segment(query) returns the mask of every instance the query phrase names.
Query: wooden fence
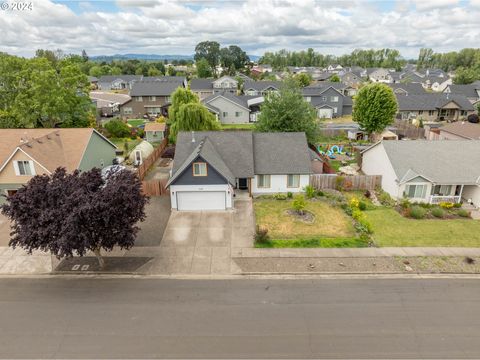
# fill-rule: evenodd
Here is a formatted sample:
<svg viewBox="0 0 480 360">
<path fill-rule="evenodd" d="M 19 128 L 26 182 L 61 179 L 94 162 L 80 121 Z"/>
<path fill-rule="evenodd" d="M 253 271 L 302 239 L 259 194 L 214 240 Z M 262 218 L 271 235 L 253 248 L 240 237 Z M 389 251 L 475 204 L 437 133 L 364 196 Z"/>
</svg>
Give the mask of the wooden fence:
<svg viewBox="0 0 480 360">
<path fill-rule="evenodd" d="M 381 181 L 382 177 L 379 175 L 353 175 L 339 176 L 335 174 L 315 174 L 310 176 L 310 183 L 314 188 L 318 190 L 325 189 L 336 189 L 340 187 L 346 190 L 373 190 L 377 187 L 381 186 Z"/>
<path fill-rule="evenodd" d="M 424 128 L 420 128 L 413 125 L 404 120 L 395 120 L 395 124 L 394 125 L 397 129 L 397 135 L 405 137 L 412 139 L 424 139 L 425 137 L 425 130 Z"/>
<path fill-rule="evenodd" d="M 161 196 L 168 195 L 169 193 L 166 187 L 166 182 L 167 184 L 168 179 L 162 179 L 160 180 L 156 180 L 142 181 L 142 190 L 145 195 L 150 196 Z"/>
<path fill-rule="evenodd" d="M 139 179 L 142 180 L 144 179 L 146 174 L 150 168 L 151 168 L 158 158 L 160 158 L 166 147 L 168 143 L 168 139 L 166 137 L 157 148 L 155 148 L 153 153 L 149 155 L 145 160 L 144 158 L 142 165 L 141 165 L 137 168 L 138 174 Z"/>
</svg>

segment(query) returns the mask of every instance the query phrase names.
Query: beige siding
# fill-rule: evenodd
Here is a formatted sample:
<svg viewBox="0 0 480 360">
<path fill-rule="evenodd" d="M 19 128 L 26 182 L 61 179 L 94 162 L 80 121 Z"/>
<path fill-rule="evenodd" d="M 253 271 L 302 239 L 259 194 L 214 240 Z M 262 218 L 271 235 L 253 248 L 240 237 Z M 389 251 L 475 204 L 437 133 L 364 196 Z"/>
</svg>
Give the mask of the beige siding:
<svg viewBox="0 0 480 360">
<path fill-rule="evenodd" d="M 44 174 L 48 172 L 31 158 L 20 150 L 19 149 L 6 165 L 4 169 L 0 173 L 0 184 L 24 184 L 28 182 L 33 176 L 20 176 L 16 175 L 14 167 L 14 161 L 33 161 L 35 174 Z"/>
</svg>

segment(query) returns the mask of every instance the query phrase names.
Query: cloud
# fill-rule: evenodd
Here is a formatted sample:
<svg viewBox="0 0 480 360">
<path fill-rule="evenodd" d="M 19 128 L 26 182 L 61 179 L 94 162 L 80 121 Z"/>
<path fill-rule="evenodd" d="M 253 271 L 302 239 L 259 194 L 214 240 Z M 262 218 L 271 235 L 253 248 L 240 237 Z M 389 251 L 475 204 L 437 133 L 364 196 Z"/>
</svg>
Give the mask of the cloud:
<svg viewBox="0 0 480 360">
<path fill-rule="evenodd" d="M 429 47 L 441 50 L 454 50 L 473 46 L 472 40 L 479 38 L 480 32 L 476 19 L 480 16 L 479 0 L 473 0 L 469 3 L 447 0 L 430 0 L 407 1 L 382 8 L 382 3 L 368 2 L 357 0 L 347 1 L 285 0 L 206 1 L 140 0 L 116 0 L 117 12 L 98 11 L 98 7 L 89 7 L 89 1 L 83 0 L 78 13 L 70 9 L 67 2 L 54 4 L 51 0 L 39 0 L 34 3 L 34 11 L 0 13 L 1 44 L 4 51 L 27 56 L 32 56 L 37 48 L 61 48 L 66 52 L 79 53 L 83 48 L 91 55 L 123 53 L 192 54 L 196 43 L 205 40 L 216 40 L 223 46 L 233 44 L 239 45 L 250 54 L 258 54 L 283 48 L 294 50 L 311 47 L 321 52 L 339 54 L 351 52 L 354 48 L 397 48 L 407 57 L 417 57 L 419 47 Z"/>
</svg>

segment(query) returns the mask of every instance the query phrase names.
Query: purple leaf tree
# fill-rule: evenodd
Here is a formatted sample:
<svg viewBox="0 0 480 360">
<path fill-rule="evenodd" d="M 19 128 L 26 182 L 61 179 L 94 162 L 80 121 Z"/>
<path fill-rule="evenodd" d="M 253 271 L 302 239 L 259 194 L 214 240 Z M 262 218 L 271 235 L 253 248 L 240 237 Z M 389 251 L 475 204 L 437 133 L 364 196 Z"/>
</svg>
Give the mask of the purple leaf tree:
<svg viewBox="0 0 480 360">
<path fill-rule="evenodd" d="M 11 219 L 13 223 L 9 246 L 23 248 L 29 253 L 35 250 L 49 251 L 58 258 L 71 257 L 75 255 L 84 256 L 88 251 L 92 251 L 98 259 L 100 267 L 104 268 L 104 260 L 101 255 L 101 250 L 110 251 L 117 245 L 122 249 L 130 249 L 134 244 L 138 228 L 137 223 L 145 219 L 144 209 L 148 199 L 141 191 L 141 183 L 135 174 L 127 170 L 112 172 L 102 177 L 100 169 L 93 169 L 89 171 L 68 173 L 63 168 L 59 168 L 51 175 L 39 175 L 32 178 L 28 184 L 18 190 L 15 194 L 8 197 L 7 203 L 2 206 L 2 213 Z"/>
</svg>

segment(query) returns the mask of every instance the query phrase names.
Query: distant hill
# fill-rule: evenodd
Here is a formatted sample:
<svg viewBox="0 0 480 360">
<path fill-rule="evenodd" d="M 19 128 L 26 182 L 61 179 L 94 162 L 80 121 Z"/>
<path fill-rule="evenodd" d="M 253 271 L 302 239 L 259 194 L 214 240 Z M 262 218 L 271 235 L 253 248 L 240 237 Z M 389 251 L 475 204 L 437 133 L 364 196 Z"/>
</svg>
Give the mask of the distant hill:
<svg viewBox="0 0 480 360">
<path fill-rule="evenodd" d="M 113 55 L 106 55 L 90 56 L 91 61 L 104 61 L 108 62 L 114 60 L 141 60 L 150 61 L 169 60 L 167 61 L 176 60 L 193 60 L 195 56 L 191 55 L 169 55 L 147 54 L 117 54 Z M 261 56 L 253 55 L 249 55 L 249 58 L 253 61 L 257 61 Z"/>
</svg>

